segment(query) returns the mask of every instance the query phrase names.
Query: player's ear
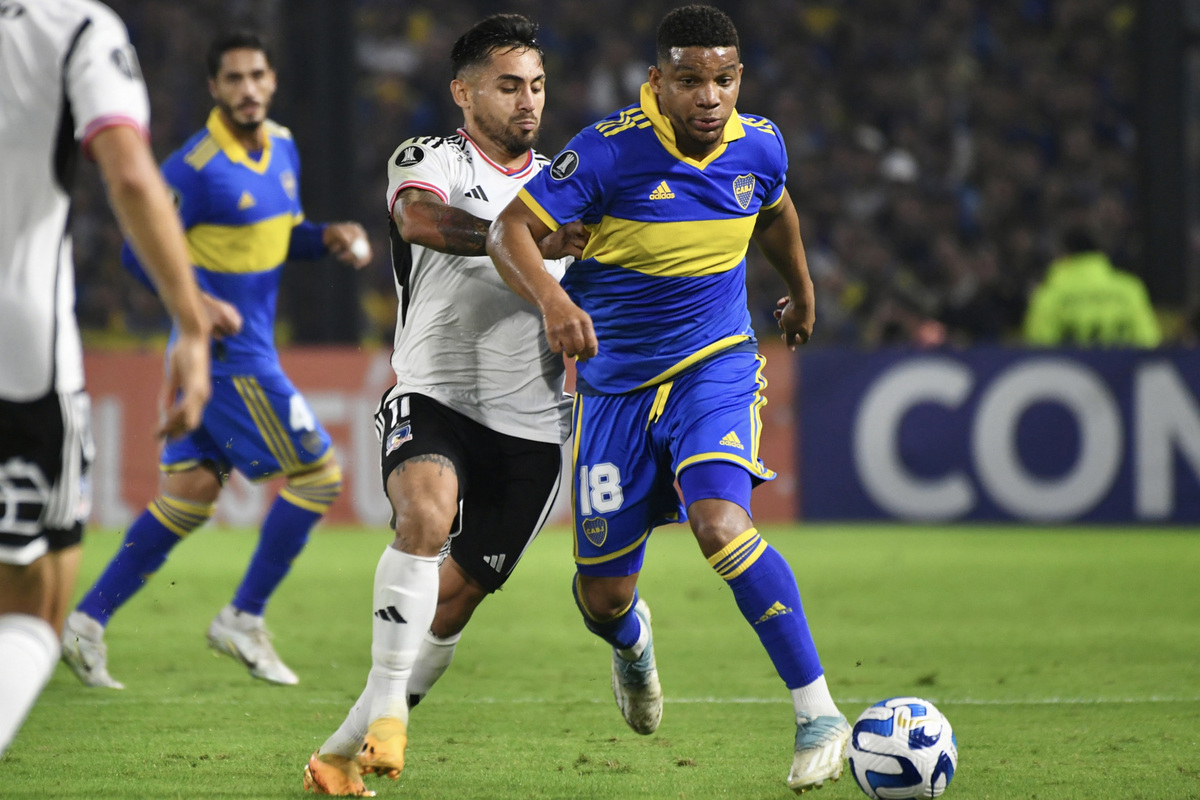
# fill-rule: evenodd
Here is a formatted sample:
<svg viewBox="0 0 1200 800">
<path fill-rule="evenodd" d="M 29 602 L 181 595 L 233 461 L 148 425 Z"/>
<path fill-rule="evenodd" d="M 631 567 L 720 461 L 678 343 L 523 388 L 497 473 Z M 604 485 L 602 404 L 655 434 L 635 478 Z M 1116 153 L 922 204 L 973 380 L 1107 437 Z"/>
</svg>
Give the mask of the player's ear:
<svg viewBox="0 0 1200 800">
<path fill-rule="evenodd" d="M 470 89 L 467 83 L 459 78 L 454 78 L 450 85 L 451 93 L 456 105 L 465 109 L 469 104 L 469 97 Z"/>
<path fill-rule="evenodd" d="M 652 90 L 657 96 L 660 92 L 662 77 L 662 73 L 658 66 L 654 65 L 650 65 L 648 72 L 648 81 Z"/>
<path fill-rule="evenodd" d="M 218 100 L 217 85 L 215 79 L 209 77 L 208 82 L 208 88 L 210 93 L 210 97 L 215 100 Z"/>
</svg>

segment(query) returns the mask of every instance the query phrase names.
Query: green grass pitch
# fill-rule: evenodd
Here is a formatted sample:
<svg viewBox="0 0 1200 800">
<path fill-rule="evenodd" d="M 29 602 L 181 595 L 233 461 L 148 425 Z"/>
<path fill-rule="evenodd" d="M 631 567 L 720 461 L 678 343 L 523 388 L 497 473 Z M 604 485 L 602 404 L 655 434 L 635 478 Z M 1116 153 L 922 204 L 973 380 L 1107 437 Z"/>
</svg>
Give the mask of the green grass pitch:
<svg viewBox="0 0 1200 800">
<path fill-rule="evenodd" d="M 834 697 L 851 720 L 872 701 L 912 693 L 937 703 L 956 729 L 961 759 L 947 798 L 1200 798 L 1200 539 L 1194 531 L 1162 530 L 806 526 L 762 530 L 794 567 Z M 571 542 L 564 530 L 547 531 L 535 542 L 507 588 L 484 604 L 467 630 L 451 671 L 412 715 L 407 769 L 399 782 L 367 779 L 382 798 L 784 798 L 794 730 L 788 696 L 724 585 L 707 566 L 687 531 L 662 528 L 651 540 L 641 587 L 654 612 L 657 657 L 666 697 L 664 720 L 656 735 L 640 738 L 625 727 L 609 693 L 609 650 L 584 630 L 570 597 Z M 300 798 L 302 765 L 357 698 L 369 666 L 370 594 L 378 554 L 391 537 L 384 531 L 320 529 L 267 611 L 278 649 L 303 682 L 294 688 L 256 682 L 236 663 L 205 648 L 205 626 L 231 595 L 255 542 L 253 532 L 206 530 L 193 535 L 109 627 L 110 670 L 129 687 L 122 692 L 83 688 L 62 664 L 0 765 L 0 798 Z M 78 590 L 87 587 L 121 541 L 118 532 L 90 533 Z M 849 774 L 814 793 L 816 800 L 863 797 Z"/>
</svg>

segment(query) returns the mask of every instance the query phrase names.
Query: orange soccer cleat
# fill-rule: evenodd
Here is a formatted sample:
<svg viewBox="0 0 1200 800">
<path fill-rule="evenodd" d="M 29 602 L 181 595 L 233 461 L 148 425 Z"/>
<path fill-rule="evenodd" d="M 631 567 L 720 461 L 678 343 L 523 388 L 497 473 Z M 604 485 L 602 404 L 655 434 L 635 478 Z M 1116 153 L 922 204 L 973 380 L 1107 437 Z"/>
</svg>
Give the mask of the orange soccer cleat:
<svg viewBox="0 0 1200 800">
<path fill-rule="evenodd" d="M 375 792 L 367 790 L 362 780 L 359 768 L 354 759 L 334 754 L 328 754 L 321 756 L 314 752 L 304 770 L 304 789 L 315 793 L 336 796 L 375 797 Z"/>
<path fill-rule="evenodd" d="M 365 774 L 373 773 L 396 780 L 404 768 L 404 753 L 407 741 L 406 724 L 396 717 L 380 717 L 369 724 L 367 734 L 356 758 L 359 769 Z"/>
</svg>

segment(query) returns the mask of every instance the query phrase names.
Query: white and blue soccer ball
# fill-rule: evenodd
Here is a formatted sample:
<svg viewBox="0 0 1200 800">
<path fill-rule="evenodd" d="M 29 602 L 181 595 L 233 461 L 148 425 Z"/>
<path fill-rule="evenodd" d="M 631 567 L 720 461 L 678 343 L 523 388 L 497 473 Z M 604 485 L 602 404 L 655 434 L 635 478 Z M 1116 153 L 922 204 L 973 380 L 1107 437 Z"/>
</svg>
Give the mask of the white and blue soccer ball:
<svg viewBox="0 0 1200 800">
<path fill-rule="evenodd" d="M 865 794 L 874 800 L 908 800 L 912 798 L 936 798 L 942 794 L 953 777 L 957 764 L 957 744 L 950 723 L 932 703 L 916 697 L 897 697 L 881 701 L 865 709 L 854 724 L 847 752 L 851 774 Z"/>
</svg>

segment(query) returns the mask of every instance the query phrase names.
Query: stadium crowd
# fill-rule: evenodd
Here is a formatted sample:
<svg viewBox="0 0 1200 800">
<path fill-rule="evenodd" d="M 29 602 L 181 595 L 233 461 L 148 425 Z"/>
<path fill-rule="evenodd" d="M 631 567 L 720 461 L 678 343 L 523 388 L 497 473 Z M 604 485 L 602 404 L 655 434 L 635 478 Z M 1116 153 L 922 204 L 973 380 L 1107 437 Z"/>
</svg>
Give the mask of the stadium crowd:
<svg viewBox="0 0 1200 800">
<path fill-rule="evenodd" d="M 967 343 L 1017 340 L 1030 291 L 1058 251 L 1062 231 L 1069 225 L 1087 224 L 1117 266 L 1138 272 L 1139 250 L 1133 210 L 1136 192 L 1132 0 L 911 0 L 847 0 L 808 4 L 785 0 L 727 0 L 719 3 L 739 25 L 747 74 L 738 107 L 773 118 L 786 138 L 790 160 L 789 187 L 798 209 L 818 299 L 817 343 Z M 357 0 L 357 49 L 355 206 L 345 217 L 382 221 L 388 154 L 413 131 L 451 129 L 459 113 L 449 97 L 447 51 L 455 33 L 496 8 L 491 2 Z M 548 103 L 539 149 L 552 156 L 574 131 L 620 105 L 634 102 L 653 53 L 654 24 L 674 2 L 613 0 L 600 11 L 593 3 L 514 0 L 510 7 L 540 22 L 546 56 Z M 162 0 L 110 0 L 129 25 L 152 96 L 154 150 L 163 157 L 202 122 L 207 110 L 200 66 L 205 48 L 219 27 L 250 23 L 276 39 L 288 4 L 266 0 L 201 0 L 185 5 Z M 98 187 L 90 182 L 79 195 L 74 219 L 81 323 L 93 333 L 160 333 L 166 321 L 158 303 L 123 273 L 118 260 L 119 242 Z M 396 316 L 383 222 L 373 230 L 377 261 L 362 279 L 365 340 L 388 342 Z M 777 277 L 752 247 L 749 297 L 760 333 L 772 329 Z"/>
</svg>

